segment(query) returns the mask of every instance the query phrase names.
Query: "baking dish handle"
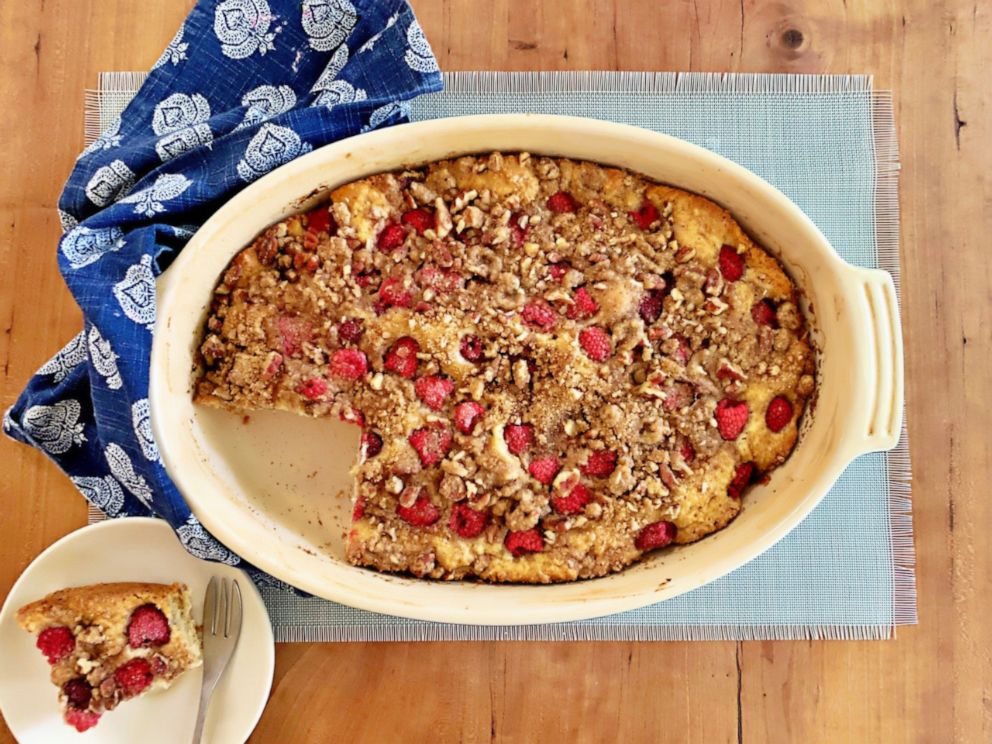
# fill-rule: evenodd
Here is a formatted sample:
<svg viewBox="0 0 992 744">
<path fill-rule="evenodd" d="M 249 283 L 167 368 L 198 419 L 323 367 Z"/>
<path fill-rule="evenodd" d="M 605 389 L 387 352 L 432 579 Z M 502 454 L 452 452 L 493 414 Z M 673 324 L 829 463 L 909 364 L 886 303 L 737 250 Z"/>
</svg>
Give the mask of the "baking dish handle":
<svg viewBox="0 0 992 744">
<path fill-rule="evenodd" d="M 852 433 L 851 442 L 857 454 L 892 449 L 898 442 L 901 434 L 904 399 L 903 343 L 896 290 L 892 276 L 884 270 L 872 269 L 855 269 L 856 302 L 862 304 L 863 316 L 868 322 L 864 330 L 867 354 L 858 359 L 859 370 L 858 381 L 864 388 L 864 415 Z"/>
</svg>

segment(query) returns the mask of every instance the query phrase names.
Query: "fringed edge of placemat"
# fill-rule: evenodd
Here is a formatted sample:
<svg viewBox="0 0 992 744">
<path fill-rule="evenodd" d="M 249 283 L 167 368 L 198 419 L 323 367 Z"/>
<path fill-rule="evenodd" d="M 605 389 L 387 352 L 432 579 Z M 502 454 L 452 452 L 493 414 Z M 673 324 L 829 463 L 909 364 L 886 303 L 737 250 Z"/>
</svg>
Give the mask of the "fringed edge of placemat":
<svg viewBox="0 0 992 744">
<path fill-rule="evenodd" d="M 905 418 L 900 441 L 886 456 L 893 570 L 892 624 L 742 625 L 636 625 L 597 623 L 567 623 L 526 626 L 481 626 L 433 624 L 359 625 L 324 627 L 273 624 L 276 642 L 495 641 L 684 641 L 799 640 L 886 640 L 895 636 L 896 626 L 918 623 L 911 493 L 911 463 Z M 738 93 L 787 94 L 848 93 L 870 96 L 875 172 L 874 224 L 878 265 L 893 276 L 898 298 L 901 302 L 899 250 L 899 154 L 891 92 L 874 90 L 871 75 L 819 75 L 671 72 L 520 72 L 460 71 L 443 73 L 446 93 L 482 93 L 611 92 L 657 94 L 700 93 Z M 148 76 L 146 72 L 104 72 L 99 75 L 98 90 L 85 90 L 85 144 L 90 144 L 110 123 L 101 117 L 101 100 L 120 95 L 125 105 Z M 88 517 L 91 523 L 107 517 L 90 504 Z"/>
<path fill-rule="evenodd" d="M 893 277 L 898 304 L 902 302 L 899 232 L 900 218 L 899 189 L 900 159 L 891 92 L 886 91 L 872 91 L 871 110 L 875 169 L 875 185 L 874 220 L 878 265 Z M 892 613 L 894 626 L 914 624 L 918 622 L 915 548 L 913 534 L 911 490 L 912 473 L 905 407 L 904 403 L 902 432 L 897 447 L 886 454 L 890 509 L 890 536 L 893 554 L 893 600 Z"/>
</svg>

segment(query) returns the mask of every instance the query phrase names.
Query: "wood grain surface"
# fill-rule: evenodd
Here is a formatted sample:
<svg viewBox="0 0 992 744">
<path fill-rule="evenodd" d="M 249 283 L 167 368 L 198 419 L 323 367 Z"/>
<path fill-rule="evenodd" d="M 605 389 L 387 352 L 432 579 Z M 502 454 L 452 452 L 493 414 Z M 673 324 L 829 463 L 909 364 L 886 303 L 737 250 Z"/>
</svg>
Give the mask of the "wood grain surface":
<svg viewBox="0 0 992 744">
<path fill-rule="evenodd" d="M 904 324 L 907 350 L 908 414 L 915 474 L 914 505 L 921 621 L 891 642 L 303 644 L 278 646 L 274 692 L 252 742 L 533 742 L 992 742 L 992 549 L 985 532 L 992 524 L 988 479 L 992 464 L 988 426 L 992 356 L 992 267 L 988 251 L 992 205 L 989 103 L 992 62 L 992 4 L 975 0 L 686 1 L 618 0 L 413 0 L 443 69 L 572 70 L 594 69 L 874 73 L 878 87 L 893 89 L 903 164 L 901 193 Z M 82 143 L 83 88 L 95 86 L 98 71 L 148 69 L 193 3 L 189 0 L 0 0 L 0 402 L 8 407 L 33 371 L 79 329 L 80 317 L 56 269 L 57 196 Z M 39 453 L 4 439 L 0 446 L 0 590 L 4 595 L 27 564 L 51 542 L 85 522 L 86 506 L 69 482 Z M 0 725 L 0 743 L 13 740 Z"/>
</svg>

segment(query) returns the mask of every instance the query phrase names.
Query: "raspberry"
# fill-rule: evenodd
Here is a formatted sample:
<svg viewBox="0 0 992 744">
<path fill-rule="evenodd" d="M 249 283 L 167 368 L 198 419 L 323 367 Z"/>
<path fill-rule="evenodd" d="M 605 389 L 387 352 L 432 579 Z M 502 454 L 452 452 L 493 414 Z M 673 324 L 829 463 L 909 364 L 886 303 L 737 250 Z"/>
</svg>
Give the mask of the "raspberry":
<svg viewBox="0 0 992 744">
<path fill-rule="evenodd" d="M 727 495 L 732 498 L 737 499 L 741 498 L 744 490 L 752 481 L 755 470 L 755 466 L 753 462 L 747 462 L 739 465 L 736 469 L 734 475 L 727 488 Z"/>
<path fill-rule="evenodd" d="M 357 521 L 363 517 L 365 512 L 366 503 L 364 495 L 359 495 L 354 505 L 353 509 L 352 520 Z"/>
<path fill-rule="evenodd" d="M 691 356 L 691 349 L 688 340 L 685 336 L 679 334 L 673 337 L 677 342 L 677 347 L 673 355 L 676 361 L 683 365 L 683 366 L 687 364 Z"/>
<path fill-rule="evenodd" d="M 792 419 L 793 415 L 793 406 L 787 397 L 779 395 L 773 398 L 768 407 L 765 416 L 766 424 L 771 431 L 777 433 L 786 427 Z"/>
<path fill-rule="evenodd" d="M 590 477 L 605 477 L 610 475 L 616 467 L 617 461 L 617 456 L 616 452 L 605 450 L 600 450 L 592 453 L 585 464 L 581 468 L 582 473 Z"/>
<path fill-rule="evenodd" d="M 402 225 L 393 223 L 386 226 L 379 234 L 377 238 L 377 247 L 381 250 L 388 253 L 402 246 L 406 237 L 406 231 Z"/>
<path fill-rule="evenodd" d="M 674 382 L 664 388 L 665 396 L 663 403 L 663 408 L 667 411 L 675 411 L 686 407 L 692 403 L 694 399 L 694 389 L 691 384 L 683 382 Z"/>
<path fill-rule="evenodd" d="M 86 710 L 68 709 L 64 715 L 64 720 L 69 724 L 73 726 L 77 731 L 81 733 L 95 726 L 99 721 L 101 714 Z"/>
<path fill-rule="evenodd" d="M 327 207 L 324 207 L 320 207 L 308 213 L 307 214 L 307 231 L 315 233 L 320 232 L 336 232 L 336 223 L 333 231 L 330 226 L 335 223 Z"/>
<path fill-rule="evenodd" d="M 377 456 L 381 451 L 383 447 L 383 441 L 381 436 L 377 432 L 367 432 L 362 433 L 361 445 L 363 449 L 365 458 L 371 458 Z"/>
<path fill-rule="evenodd" d="M 542 552 L 544 548 L 543 537 L 537 528 L 533 528 L 528 530 L 515 532 L 508 532 L 504 542 L 506 549 L 515 557 L 519 557 L 527 554 Z"/>
<path fill-rule="evenodd" d="M 553 455 L 550 455 L 530 461 L 528 468 L 529 473 L 542 484 L 550 485 L 554 480 L 561 468 L 561 465 L 557 457 Z"/>
<path fill-rule="evenodd" d="M 62 690 L 65 696 L 68 707 L 79 709 L 85 709 L 89 707 L 92 696 L 92 689 L 88 682 L 83 677 L 70 680 L 63 685 Z"/>
<path fill-rule="evenodd" d="M 512 213 L 509 224 L 511 234 L 511 238 L 513 246 L 518 248 L 522 246 L 526 239 L 530 227 L 521 227 L 519 222 L 522 215 L 519 213 Z"/>
<path fill-rule="evenodd" d="M 483 532 L 489 521 L 489 511 L 478 511 L 463 503 L 457 503 L 453 506 L 449 522 L 449 528 L 460 536 L 467 539 L 475 538 Z"/>
<path fill-rule="evenodd" d="M 612 354 L 612 342 L 609 335 L 601 328 L 593 326 L 583 329 L 579 335 L 579 341 L 580 345 L 586 353 L 593 361 L 602 362 L 609 358 Z"/>
<path fill-rule="evenodd" d="M 533 427 L 530 425 L 524 425 L 512 424 L 506 426 L 504 432 L 504 438 L 508 446 L 509 451 L 513 454 L 519 455 L 529 448 L 533 441 Z"/>
<path fill-rule="evenodd" d="M 145 658 L 134 658 L 120 666 L 114 671 L 113 677 L 118 687 L 122 689 L 125 697 L 132 697 L 139 694 L 149 686 L 153 679 L 150 664 Z"/>
<path fill-rule="evenodd" d="M 358 286 L 364 288 L 368 288 L 372 292 L 376 292 L 380 282 L 381 276 L 379 270 L 371 269 L 366 271 L 360 271 L 355 274 L 355 281 Z"/>
<path fill-rule="evenodd" d="M 442 408 L 446 399 L 454 391 L 454 383 L 450 378 L 439 375 L 431 375 L 417 379 L 414 386 L 417 397 L 431 409 L 437 411 Z"/>
<path fill-rule="evenodd" d="M 36 641 L 36 645 L 47 658 L 50 664 L 54 664 L 70 655 L 75 647 L 75 639 L 71 630 L 64 626 L 54 626 L 42 630 Z"/>
<path fill-rule="evenodd" d="M 283 353 L 288 356 L 295 356 L 301 352 L 303 343 L 312 340 L 312 327 L 310 322 L 297 317 L 285 316 L 280 316 L 276 322 L 281 341 Z"/>
<path fill-rule="evenodd" d="M 570 306 L 567 312 L 567 318 L 575 320 L 586 319 L 596 314 L 599 309 L 599 305 L 592 297 L 584 287 L 580 287 L 575 293 L 574 300 L 574 304 Z"/>
<path fill-rule="evenodd" d="M 557 314 L 545 300 L 541 299 L 529 301 L 524 307 L 522 313 L 523 318 L 527 323 L 545 330 L 547 330 L 554 326 L 557 320 Z"/>
<path fill-rule="evenodd" d="M 411 337 L 406 336 L 398 339 L 387 351 L 384 358 L 384 366 L 387 371 L 392 372 L 408 379 L 412 378 L 416 373 L 418 363 L 417 356 L 420 350 L 419 343 Z"/>
<path fill-rule="evenodd" d="M 140 648 L 150 646 L 160 646 L 170 642 L 171 632 L 167 618 L 159 608 L 152 604 L 145 604 L 135 609 L 132 613 L 126 630 L 130 648 Z"/>
<path fill-rule="evenodd" d="M 696 452 L 692 444 L 686 441 L 682 445 L 680 449 L 680 453 L 683 459 L 687 463 L 691 463 L 695 460 Z"/>
<path fill-rule="evenodd" d="M 423 235 L 427 229 L 435 229 L 435 218 L 434 213 L 430 210 L 425 208 L 421 208 L 405 212 L 401 218 L 401 222 L 414 228 L 419 235 Z"/>
<path fill-rule="evenodd" d="M 441 270 L 433 266 L 428 266 L 419 270 L 416 274 L 417 282 L 425 289 L 431 289 L 437 294 L 444 295 L 459 291 L 462 287 L 464 279 L 460 273 L 452 270 Z"/>
<path fill-rule="evenodd" d="M 719 431 L 723 439 L 728 441 L 736 439 L 744 429 L 748 418 L 749 412 L 747 404 L 743 401 L 735 401 L 726 398 L 719 401 L 714 413 Z"/>
<path fill-rule="evenodd" d="M 338 337 L 340 341 L 354 344 L 359 342 L 364 332 L 363 321 L 359 319 L 348 319 L 339 324 L 338 329 Z"/>
<path fill-rule="evenodd" d="M 552 508 L 558 513 L 564 515 L 573 515 L 582 512 L 584 508 L 592 499 L 592 494 L 585 485 L 578 483 L 571 488 L 567 495 L 563 496 L 553 496 L 551 499 Z"/>
<path fill-rule="evenodd" d="M 550 210 L 555 213 L 572 213 L 576 211 L 578 207 L 577 203 L 571 195 L 563 191 L 559 191 L 547 199 L 547 205 Z"/>
<path fill-rule="evenodd" d="M 330 366 L 331 372 L 334 376 L 353 381 L 360 379 L 368 370 L 368 360 L 364 352 L 353 348 L 347 348 L 335 351 L 332 356 Z"/>
<path fill-rule="evenodd" d="M 660 521 L 645 526 L 638 534 L 635 540 L 635 546 L 638 550 L 647 551 L 658 549 L 667 546 L 674 540 L 677 530 L 676 525 L 671 522 L 665 521 Z"/>
<path fill-rule="evenodd" d="M 727 244 L 723 244 L 720 251 L 719 260 L 719 264 L 720 270 L 725 280 L 731 282 L 739 280 L 742 276 L 744 272 L 744 258 L 734 247 Z"/>
<path fill-rule="evenodd" d="M 379 293 L 380 299 L 387 308 L 392 306 L 399 307 L 409 307 L 412 303 L 412 295 L 404 286 L 402 280 L 395 278 L 389 278 L 384 281 L 379 289 Z"/>
<path fill-rule="evenodd" d="M 452 440 L 452 433 L 442 422 L 435 422 L 411 432 L 408 441 L 417 452 L 424 467 L 429 467 L 435 465 L 446 455 L 450 448 Z"/>
<path fill-rule="evenodd" d="M 568 263 L 562 262 L 560 263 L 556 263 L 549 265 L 549 275 L 556 281 L 560 281 L 567 273 L 571 267 Z"/>
<path fill-rule="evenodd" d="M 365 428 L 365 417 L 362 411 L 355 408 L 350 407 L 342 410 L 339 414 L 339 419 L 343 422 L 356 425 L 362 428 Z"/>
<path fill-rule="evenodd" d="M 772 300 L 766 298 L 755 303 L 751 309 L 751 316 L 755 323 L 760 326 L 766 326 L 777 327 L 777 322 L 775 306 Z"/>
<path fill-rule="evenodd" d="M 328 386 L 326 380 L 320 377 L 312 377 L 302 382 L 299 387 L 298 392 L 309 400 L 315 400 L 319 399 L 327 392 Z"/>
<path fill-rule="evenodd" d="M 659 211 L 650 201 L 645 201 L 638 210 L 628 212 L 631 218 L 641 230 L 648 230 L 651 225 L 659 219 Z"/>
<path fill-rule="evenodd" d="M 484 414 L 484 407 L 475 401 L 467 401 L 458 404 L 455 408 L 453 417 L 456 428 L 462 433 L 467 434 L 471 434 L 479 418 Z"/>
<path fill-rule="evenodd" d="M 647 292 L 641 301 L 638 310 L 641 317 L 645 323 L 649 325 L 655 322 L 661 315 L 663 308 L 663 302 L 665 295 L 664 291 L 660 289 L 652 289 Z"/>
<path fill-rule="evenodd" d="M 439 520 L 441 515 L 439 510 L 429 499 L 426 495 L 420 494 L 411 506 L 407 507 L 400 505 L 397 506 L 396 512 L 398 516 L 412 526 L 421 527 L 430 526 Z"/>
<path fill-rule="evenodd" d="M 460 353 L 467 361 L 474 362 L 481 360 L 483 353 L 483 342 L 478 336 L 472 335 L 467 335 L 462 337 L 460 344 Z"/>
</svg>

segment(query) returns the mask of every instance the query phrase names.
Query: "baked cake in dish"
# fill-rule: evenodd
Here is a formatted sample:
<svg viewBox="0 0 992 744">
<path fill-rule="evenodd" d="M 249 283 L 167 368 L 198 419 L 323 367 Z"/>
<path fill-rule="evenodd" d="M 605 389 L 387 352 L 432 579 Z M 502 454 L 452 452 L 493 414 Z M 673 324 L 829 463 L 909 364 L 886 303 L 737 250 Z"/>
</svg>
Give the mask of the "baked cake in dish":
<svg viewBox="0 0 992 744">
<path fill-rule="evenodd" d="M 433 578 L 542 583 L 593 577 L 622 569 L 651 550 L 694 541 L 723 527 L 739 512 L 746 488 L 783 462 L 796 442 L 798 421 L 814 388 L 814 359 L 795 287 L 776 260 L 754 243 L 726 211 L 702 197 L 597 163 L 493 152 L 365 178 L 333 190 L 329 203 L 271 226 L 234 258 L 216 287 L 203 331 L 194 397 L 198 403 L 239 411 L 278 409 L 314 416 L 337 416 L 363 427 L 347 553 L 353 564 Z"/>
<path fill-rule="evenodd" d="M 57 687 L 66 722 L 82 732 L 96 725 L 103 713 L 116 707 L 120 702 L 154 689 L 165 689 L 186 670 L 199 666 L 202 661 L 200 638 L 191 616 L 191 601 L 187 587 L 181 584 L 127 583 L 106 583 L 60 590 L 19 609 L 16 615 L 18 624 L 37 638 L 36 644 L 51 665 L 51 680 Z"/>
</svg>

